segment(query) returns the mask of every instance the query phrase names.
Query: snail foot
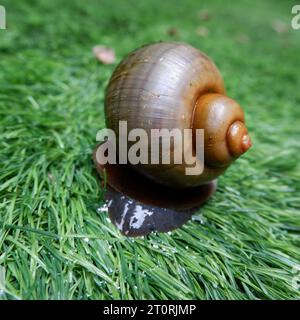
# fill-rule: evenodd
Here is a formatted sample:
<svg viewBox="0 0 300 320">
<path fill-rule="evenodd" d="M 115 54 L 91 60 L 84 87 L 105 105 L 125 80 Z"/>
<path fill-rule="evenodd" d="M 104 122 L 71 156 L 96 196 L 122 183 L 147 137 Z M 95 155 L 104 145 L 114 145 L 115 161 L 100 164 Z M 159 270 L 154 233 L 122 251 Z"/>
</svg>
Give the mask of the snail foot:
<svg viewBox="0 0 300 320">
<path fill-rule="evenodd" d="M 167 232 L 175 229 L 181 226 L 191 219 L 192 215 L 205 203 L 216 190 L 217 181 L 215 180 L 207 184 L 196 187 L 184 189 L 172 189 L 149 180 L 127 164 L 113 164 L 99 165 L 94 155 L 94 159 L 98 173 L 107 183 L 106 189 L 104 197 L 108 210 L 110 218 L 114 224 L 124 235 L 132 237 L 148 235 L 152 232 Z"/>
</svg>

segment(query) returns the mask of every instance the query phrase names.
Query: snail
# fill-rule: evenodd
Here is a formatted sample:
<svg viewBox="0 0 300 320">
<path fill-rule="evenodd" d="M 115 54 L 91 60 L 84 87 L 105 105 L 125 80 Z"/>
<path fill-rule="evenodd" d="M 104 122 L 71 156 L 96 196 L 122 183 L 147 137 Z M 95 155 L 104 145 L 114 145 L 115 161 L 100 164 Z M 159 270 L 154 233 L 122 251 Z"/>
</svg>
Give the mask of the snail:
<svg viewBox="0 0 300 320">
<path fill-rule="evenodd" d="M 168 164 L 161 163 L 115 164 L 101 165 L 96 155 L 99 145 L 94 152 L 94 160 L 101 175 L 106 174 L 109 187 L 108 195 L 109 210 L 115 213 L 112 219 L 122 232 L 133 236 L 146 234 L 152 231 L 168 231 L 182 224 L 190 218 L 192 213 L 210 197 L 216 188 L 216 180 L 231 164 L 251 147 L 251 141 L 246 127 L 243 110 L 237 102 L 226 96 L 223 80 L 216 66 L 209 57 L 197 49 L 185 43 L 159 42 L 141 47 L 129 54 L 117 67 L 113 73 L 106 90 L 105 103 L 106 126 L 118 134 L 120 121 L 127 121 L 127 131 L 139 128 L 150 134 L 151 130 L 164 128 L 170 130 L 176 128 L 182 131 L 189 128 L 192 132 L 183 153 L 190 149 L 195 164 L 203 167 L 201 174 L 186 175 L 186 170 L 189 165 L 186 161 L 179 163 L 172 162 Z M 197 129 L 204 129 L 203 145 L 205 158 L 201 160 L 195 152 L 195 133 Z M 174 153 L 176 146 L 173 142 L 170 153 Z M 118 197 L 124 201 L 116 201 Z M 133 144 L 128 143 L 127 149 Z"/>
</svg>

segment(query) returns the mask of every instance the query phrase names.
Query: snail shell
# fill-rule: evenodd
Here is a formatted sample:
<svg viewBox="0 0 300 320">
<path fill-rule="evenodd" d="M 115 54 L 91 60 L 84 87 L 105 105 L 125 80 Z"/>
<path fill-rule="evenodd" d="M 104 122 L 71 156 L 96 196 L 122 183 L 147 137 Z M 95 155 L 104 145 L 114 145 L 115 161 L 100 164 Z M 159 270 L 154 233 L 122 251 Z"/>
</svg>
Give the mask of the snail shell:
<svg viewBox="0 0 300 320">
<path fill-rule="evenodd" d="M 132 52 L 118 65 L 111 78 L 107 88 L 105 101 L 106 126 L 118 133 L 119 121 L 126 120 L 128 131 L 137 128 L 143 128 L 150 135 L 150 129 L 204 129 L 204 171 L 199 175 L 186 175 L 185 170 L 188 165 L 184 162 L 180 164 L 141 164 L 134 166 L 138 171 L 158 183 L 177 188 L 193 187 L 208 183 L 224 172 L 232 162 L 242 154 L 252 145 L 246 129 L 244 115 L 241 108 L 236 102 L 225 95 L 225 90 L 222 78 L 215 64 L 204 54 L 188 44 L 162 42 L 144 46 Z M 192 138 L 187 148 L 192 150 L 195 146 Z M 195 163 L 201 161 L 195 156 Z"/>
</svg>

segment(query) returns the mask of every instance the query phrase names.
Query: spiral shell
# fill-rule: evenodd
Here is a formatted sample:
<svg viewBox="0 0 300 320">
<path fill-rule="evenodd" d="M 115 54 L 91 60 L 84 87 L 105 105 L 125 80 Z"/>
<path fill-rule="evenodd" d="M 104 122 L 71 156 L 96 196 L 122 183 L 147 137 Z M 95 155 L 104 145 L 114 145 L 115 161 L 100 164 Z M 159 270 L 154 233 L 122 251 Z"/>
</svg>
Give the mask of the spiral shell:
<svg viewBox="0 0 300 320">
<path fill-rule="evenodd" d="M 203 98 L 215 96 L 229 98 L 225 97 L 225 90 L 222 78 L 216 66 L 205 54 L 187 44 L 181 43 L 155 43 L 140 48 L 132 52 L 118 65 L 111 78 L 106 92 L 105 109 L 107 127 L 118 133 L 119 121 L 127 120 L 128 131 L 137 128 L 143 128 L 149 135 L 151 129 L 160 129 L 165 128 L 171 130 L 175 128 L 184 129 L 204 128 L 205 138 L 205 164 L 203 174 L 194 176 L 187 176 L 185 172 L 186 164 L 138 164 L 135 168 L 156 182 L 174 187 L 189 187 L 208 183 L 224 172 L 233 159 L 237 158 L 242 148 L 239 143 L 235 143 L 235 139 L 244 128 L 244 118 L 242 110 L 238 105 L 234 106 L 226 100 L 227 106 L 218 108 L 224 112 L 218 117 L 218 111 L 211 112 L 211 105 L 217 110 L 215 103 L 207 103 L 207 99 L 202 103 Z M 243 126 L 235 125 L 235 135 L 227 134 L 228 130 L 237 120 Z M 202 107 L 206 104 L 210 109 L 202 112 Z M 188 148 L 193 148 L 193 141 L 190 141 Z M 228 146 L 234 149 L 235 153 L 227 150 Z M 217 149 L 221 150 L 218 156 Z M 206 111 L 207 117 L 203 117 Z"/>
</svg>

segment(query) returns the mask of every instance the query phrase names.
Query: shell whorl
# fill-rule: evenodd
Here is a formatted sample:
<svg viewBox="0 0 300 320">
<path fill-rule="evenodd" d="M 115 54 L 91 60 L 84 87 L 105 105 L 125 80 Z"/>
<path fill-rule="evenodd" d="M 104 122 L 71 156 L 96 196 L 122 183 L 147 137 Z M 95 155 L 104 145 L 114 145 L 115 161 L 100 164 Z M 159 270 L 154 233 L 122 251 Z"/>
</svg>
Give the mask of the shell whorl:
<svg viewBox="0 0 300 320">
<path fill-rule="evenodd" d="M 222 79 L 216 67 L 209 58 L 196 49 L 188 45 L 179 43 L 156 43 L 138 49 L 127 56 L 118 66 L 112 76 L 106 92 L 105 106 L 108 126 L 117 127 L 115 122 L 121 120 L 128 120 L 128 130 L 135 128 L 142 128 L 146 130 L 154 128 L 190 128 L 193 110 L 198 97 L 205 92 L 216 92 L 221 93 L 225 92 Z"/>
<path fill-rule="evenodd" d="M 215 95 L 226 98 L 223 80 L 216 66 L 206 55 L 189 45 L 182 43 L 173 43 L 163 42 L 148 45 L 135 50 L 120 63 L 114 72 L 107 87 L 105 102 L 106 125 L 117 133 L 120 120 L 127 120 L 128 131 L 137 128 L 143 128 L 149 135 L 151 129 L 160 129 L 165 128 L 170 130 L 175 128 L 184 129 L 195 128 L 204 129 L 205 139 L 208 135 L 207 127 L 212 129 L 210 122 L 204 121 L 205 117 L 197 117 L 204 104 L 201 98 Z M 189 187 L 204 184 L 214 179 L 224 171 L 230 163 L 232 159 L 237 157 L 243 145 L 236 143 L 236 137 L 241 136 L 240 132 L 243 126 L 237 124 L 231 129 L 227 128 L 228 134 L 225 147 L 231 147 L 230 160 L 216 157 L 217 144 L 213 143 L 214 149 L 206 148 L 209 144 L 205 141 L 205 163 L 204 172 L 199 176 L 185 176 L 185 164 L 179 165 L 175 164 L 165 165 L 141 165 L 135 166 L 138 170 L 150 178 L 160 183 L 175 187 Z M 242 115 L 235 120 L 245 123 Z M 216 104 L 208 103 L 207 110 Z M 189 148 L 194 148 L 192 140 Z M 211 131 L 215 135 L 216 129 Z"/>
<path fill-rule="evenodd" d="M 205 94 L 198 99 L 195 110 L 193 122 L 193 128 L 204 128 L 205 130 L 204 146 L 205 160 L 208 165 L 215 167 L 226 167 L 245 152 L 251 147 L 251 140 L 248 134 L 242 109 L 237 102 L 230 98 L 220 94 Z"/>
</svg>

